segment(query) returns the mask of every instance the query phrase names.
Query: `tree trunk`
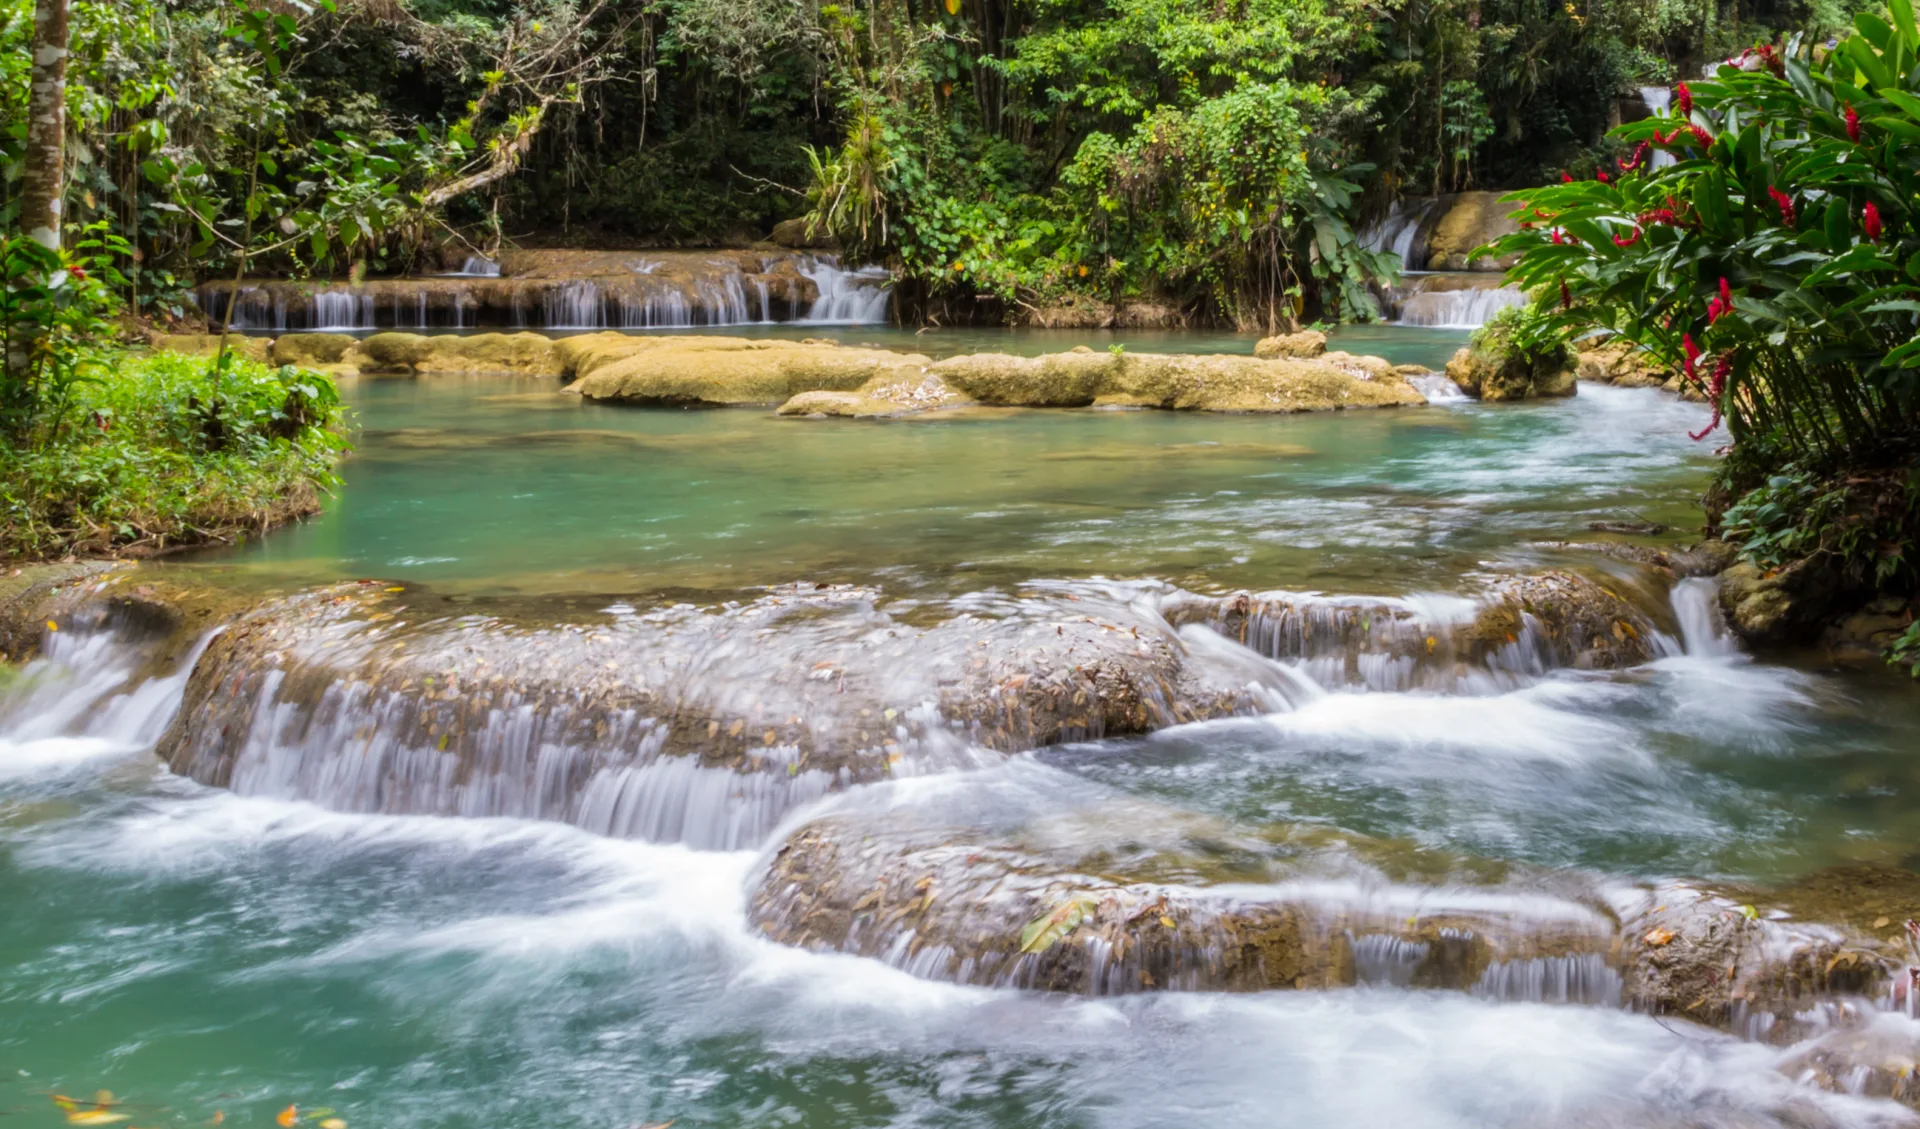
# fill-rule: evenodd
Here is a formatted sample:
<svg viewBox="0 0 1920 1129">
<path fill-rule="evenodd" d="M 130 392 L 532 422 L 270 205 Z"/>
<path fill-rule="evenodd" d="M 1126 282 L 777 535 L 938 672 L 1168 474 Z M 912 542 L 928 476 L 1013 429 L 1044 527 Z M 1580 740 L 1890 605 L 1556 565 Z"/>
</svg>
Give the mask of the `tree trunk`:
<svg viewBox="0 0 1920 1129">
<path fill-rule="evenodd" d="M 69 36 L 67 0 L 36 0 L 31 39 L 32 52 L 27 135 L 24 163 L 21 229 L 37 242 L 56 250 L 60 247 L 65 132 L 64 109 Z"/>
</svg>

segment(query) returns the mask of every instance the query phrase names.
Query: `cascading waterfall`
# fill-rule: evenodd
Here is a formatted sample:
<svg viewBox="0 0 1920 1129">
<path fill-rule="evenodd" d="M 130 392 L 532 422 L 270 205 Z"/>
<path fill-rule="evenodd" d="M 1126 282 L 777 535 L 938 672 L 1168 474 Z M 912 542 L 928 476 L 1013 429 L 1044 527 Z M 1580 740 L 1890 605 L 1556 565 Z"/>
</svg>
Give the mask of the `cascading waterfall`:
<svg viewBox="0 0 1920 1129">
<path fill-rule="evenodd" d="M 1424 249 L 1415 244 L 1422 228 L 1438 204 L 1437 199 L 1415 199 L 1409 208 L 1407 201 L 1394 201 L 1386 217 L 1359 233 L 1360 244 L 1375 253 L 1389 252 L 1398 256 L 1403 270 L 1414 271 L 1424 267 L 1426 260 Z"/>
<path fill-rule="evenodd" d="M 1416 289 L 1401 301 L 1398 320 L 1401 325 L 1440 328 L 1477 328 L 1484 325 L 1501 310 L 1525 305 L 1528 300 L 1524 291 L 1510 287 L 1437 290 Z"/>
<path fill-rule="evenodd" d="M 872 267 L 851 271 L 841 268 L 837 262 L 823 258 L 804 258 L 796 265 L 799 271 L 816 284 L 819 294 L 806 318 L 800 320 L 808 324 L 839 325 L 883 324 L 887 319 L 890 275 L 884 268 Z"/>
</svg>

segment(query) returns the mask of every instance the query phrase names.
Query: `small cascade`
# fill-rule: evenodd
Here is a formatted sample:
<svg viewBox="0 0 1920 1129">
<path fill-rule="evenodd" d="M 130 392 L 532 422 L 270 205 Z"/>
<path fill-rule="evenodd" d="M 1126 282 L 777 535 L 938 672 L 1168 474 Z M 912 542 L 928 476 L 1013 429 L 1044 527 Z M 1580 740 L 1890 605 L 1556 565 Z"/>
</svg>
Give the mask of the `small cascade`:
<svg viewBox="0 0 1920 1129">
<path fill-rule="evenodd" d="M 1424 395 L 1430 404 L 1450 404 L 1471 402 L 1471 398 L 1456 384 L 1442 372 L 1409 375 L 1406 380 Z"/>
<path fill-rule="evenodd" d="M 597 329 L 606 326 L 605 312 L 598 287 L 593 281 L 579 280 L 548 288 L 543 295 L 543 326 L 553 329 Z"/>
<path fill-rule="evenodd" d="M 1437 199 L 1413 199 L 1410 207 L 1406 200 L 1394 201 L 1387 216 L 1362 231 L 1359 236 L 1360 243 L 1369 250 L 1378 253 L 1389 252 L 1398 256 L 1404 271 L 1420 270 L 1426 263 L 1425 248 L 1416 246 L 1418 235 L 1438 204 Z"/>
<path fill-rule="evenodd" d="M 1500 310 L 1526 305 L 1527 297 L 1524 291 L 1510 287 L 1468 288 L 1442 290 L 1418 290 L 1408 295 L 1400 304 L 1398 319 L 1401 325 L 1440 328 L 1477 328 L 1484 325 Z"/>
<path fill-rule="evenodd" d="M 1673 94 L 1668 87 L 1640 87 L 1639 93 L 1651 116 L 1657 117 L 1664 116 L 1670 108 Z M 1656 148 L 1651 154 L 1650 167 L 1656 169 L 1673 165 L 1676 159 L 1673 153 Z"/>
<path fill-rule="evenodd" d="M 1500 1001 L 1621 1006 L 1623 983 L 1621 974 L 1599 953 L 1580 953 L 1492 963 L 1471 990 L 1473 995 Z"/>
<path fill-rule="evenodd" d="M 464 260 L 460 270 L 453 273 L 452 277 L 501 277 L 501 269 L 499 263 L 483 256 L 469 256 Z"/>
<path fill-rule="evenodd" d="M 1689 577 L 1674 584 L 1670 600 L 1681 631 L 1684 651 L 1687 655 L 1699 657 L 1721 657 L 1738 654 L 1739 649 L 1729 630 L 1719 604 L 1717 580 L 1703 577 Z"/>
<path fill-rule="evenodd" d="M 799 272 L 814 282 L 819 294 L 806 318 L 799 319 L 808 324 L 829 324 L 844 325 L 883 324 L 887 321 L 890 297 L 889 274 L 884 268 L 872 267 L 851 271 L 841 268 L 835 260 L 823 257 L 809 257 L 797 262 Z"/>
<path fill-rule="evenodd" d="M 22 668 L 13 686 L 0 699 L 0 745 L 14 751 L 37 744 L 52 758 L 77 757 L 152 747 L 180 708 L 191 671 L 218 632 L 205 634 L 172 670 L 153 677 L 141 677 L 151 658 L 145 649 L 110 624 L 111 616 L 103 614 L 44 637 L 41 654 Z"/>
</svg>

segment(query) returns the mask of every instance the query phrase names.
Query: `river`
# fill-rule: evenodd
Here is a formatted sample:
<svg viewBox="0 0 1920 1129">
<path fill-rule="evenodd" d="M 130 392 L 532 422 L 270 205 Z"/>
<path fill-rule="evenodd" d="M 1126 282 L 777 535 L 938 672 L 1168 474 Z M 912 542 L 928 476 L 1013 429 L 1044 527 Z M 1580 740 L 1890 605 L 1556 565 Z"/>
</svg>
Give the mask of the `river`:
<svg viewBox="0 0 1920 1129">
<path fill-rule="evenodd" d="M 963 761 L 806 797 L 718 838 L 691 806 L 624 838 L 548 820 L 401 814 L 286 775 L 221 790 L 172 773 L 153 755 L 195 655 L 149 677 L 139 648 L 107 631 L 61 630 L 0 701 L 0 1104 L 22 1126 L 61 1123 L 48 1094 L 120 1094 L 133 1127 L 264 1126 L 289 1105 L 365 1127 L 908 1126 L 1864 1126 L 1920 1123 L 1906 1106 L 1804 1085 L 1785 1065 L 1798 1049 L 1616 1007 L 1604 968 L 1589 987 L 1415 988 L 1379 966 L 1343 990 L 1068 995 L 929 978 L 923 965 L 777 945 L 750 925 L 750 891 L 787 831 L 822 814 L 996 836 L 1018 827 L 1032 850 L 1145 858 L 1178 881 L 1366 882 L 1379 904 L 1562 897 L 1565 875 L 1603 891 L 1672 878 L 1782 884 L 1839 863 L 1920 863 L 1920 700 L 1893 679 L 1744 656 L 1718 625 L 1708 580 L 1686 580 L 1649 598 L 1653 660 L 1623 669 L 1497 668 L 1436 680 L 1419 664 L 1398 668 L 1179 637 L 1269 687 L 1263 712 Z M 887 423 L 779 419 L 764 411 L 644 411 L 583 404 L 534 382 L 487 378 L 362 383 L 350 396 L 363 435 L 340 498 L 318 519 L 239 549 L 161 566 L 185 583 L 271 590 L 373 576 L 450 613 L 549 614 L 618 631 L 659 607 L 748 607 L 772 584 L 840 584 L 865 592 L 855 610 L 822 607 L 805 636 L 832 658 L 843 619 L 896 630 L 1070 601 L 1148 620 L 1180 598 L 1280 590 L 1316 606 L 1367 600 L 1422 622 L 1454 623 L 1489 576 L 1576 564 L 1632 588 L 1637 572 L 1566 542 L 1623 541 L 1593 523 L 1641 521 L 1670 528 L 1632 541 L 1674 547 L 1690 539 L 1713 456 L 1686 436 L 1707 413 L 1653 391 L 1586 386 L 1568 402 L 1261 418 L 1142 412 L 993 412 Z M 746 649 L 709 651 L 707 679 L 750 684 L 789 642 L 774 622 Z M 1382 330 L 1346 344 L 1432 364 L 1462 337 L 1445 331 Z M 1497 895 L 1459 876 L 1466 865 L 1501 869 Z M 1193 338 L 1184 348 L 1245 349 L 1246 339 Z M 1009 339 L 956 333 L 943 352 Z"/>
</svg>

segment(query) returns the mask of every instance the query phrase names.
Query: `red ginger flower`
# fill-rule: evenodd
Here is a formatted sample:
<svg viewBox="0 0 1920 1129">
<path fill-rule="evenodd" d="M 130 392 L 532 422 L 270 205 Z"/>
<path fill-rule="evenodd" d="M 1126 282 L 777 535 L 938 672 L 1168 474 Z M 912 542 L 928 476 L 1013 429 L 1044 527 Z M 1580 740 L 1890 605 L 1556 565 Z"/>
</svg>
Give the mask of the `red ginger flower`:
<svg viewBox="0 0 1920 1129">
<path fill-rule="evenodd" d="M 1574 179 L 1569 172 L 1563 170 L 1562 175 L 1562 183 L 1573 183 Z"/>
<path fill-rule="evenodd" d="M 1637 217 L 1637 221 L 1641 226 L 1658 225 L 1677 226 L 1680 222 L 1674 211 L 1670 208 L 1659 208 L 1642 213 Z"/>
<path fill-rule="evenodd" d="M 1848 102 L 1844 109 L 1845 126 L 1847 135 L 1852 142 L 1858 144 L 1861 139 L 1860 119 L 1856 110 Z"/>
<path fill-rule="evenodd" d="M 1596 171 L 1596 179 L 1602 183 L 1610 183 L 1610 179 L 1604 168 Z"/>
<path fill-rule="evenodd" d="M 1882 220 L 1877 206 L 1873 202 L 1869 202 L 1864 205 L 1863 216 L 1863 229 L 1869 241 L 1877 243 L 1880 239 L 1883 231 Z"/>
<path fill-rule="evenodd" d="M 1690 117 L 1693 109 L 1693 101 L 1691 92 L 1686 82 L 1682 81 L 1678 85 L 1675 91 L 1676 102 L 1682 117 Z"/>
<path fill-rule="evenodd" d="M 1706 390 L 1712 409 L 1712 416 L 1708 424 L 1700 432 L 1689 432 L 1689 438 L 1697 442 L 1704 439 L 1715 430 L 1721 421 L 1721 409 L 1720 404 L 1731 369 L 1732 361 L 1732 353 L 1723 353 L 1717 361 Z"/>
<path fill-rule="evenodd" d="M 1560 292 L 1563 309 L 1570 308 L 1571 302 L 1570 290 L 1568 284 L 1563 280 L 1560 284 Z"/>
<path fill-rule="evenodd" d="M 1719 282 L 1719 295 L 1710 302 L 1708 310 L 1708 324 L 1710 328 L 1720 317 L 1732 312 L 1733 305 L 1730 287 L 1726 278 L 1722 277 Z"/>
<path fill-rule="evenodd" d="M 1629 159 L 1623 161 L 1616 158 L 1616 164 L 1622 173 L 1632 171 L 1640 166 L 1650 149 L 1650 142 L 1643 142 L 1638 145 Z"/>
<path fill-rule="evenodd" d="M 1643 234 L 1643 230 L 1636 228 L 1631 236 L 1625 237 L 1618 235 L 1612 237 L 1613 243 L 1618 247 L 1629 247 L 1637 243 Z"/>
<path fill-rule="evenodd" d="M 1787 194 L 1774 187 L 1768 187 L 1768 193 L 1778 208 L 1783 225 L 1791 228 L 1796 226 L 1796 212 L 1792 198 Z"/>
<path fill-rule="evenodd" d="M 1683 347 L 1684 359 L 1683 368 L 1684 374 L 1689 382 L 1698 383 L 1695 368 L 1696 363 L 1702 352 L 1692 339 L 1691 333 L 1683 334 Z"/>
</svg>

